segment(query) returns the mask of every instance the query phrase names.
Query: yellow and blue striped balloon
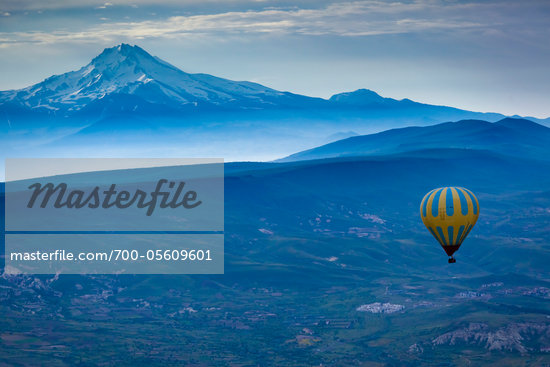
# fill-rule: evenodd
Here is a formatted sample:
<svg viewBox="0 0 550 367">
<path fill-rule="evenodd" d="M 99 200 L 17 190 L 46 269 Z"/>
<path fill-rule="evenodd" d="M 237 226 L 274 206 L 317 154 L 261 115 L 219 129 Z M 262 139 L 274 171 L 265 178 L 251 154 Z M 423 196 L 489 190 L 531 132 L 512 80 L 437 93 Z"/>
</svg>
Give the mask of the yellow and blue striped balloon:
<svg viewBox="0 0 550 367">
<path fill-rule="evenodd" d="M 479 216 L 479 204 L 477 199 L 473 193 L 469 190 L 461 187 L 443 187 L 432 190 L 424 196 L 420 208 L 420 213 L 424 224 L 441 245 L 450 258 L 448 262 L 456 262 L 452 256 L 458 249 L 473 227 L 476 223 Z"/>
</svg>

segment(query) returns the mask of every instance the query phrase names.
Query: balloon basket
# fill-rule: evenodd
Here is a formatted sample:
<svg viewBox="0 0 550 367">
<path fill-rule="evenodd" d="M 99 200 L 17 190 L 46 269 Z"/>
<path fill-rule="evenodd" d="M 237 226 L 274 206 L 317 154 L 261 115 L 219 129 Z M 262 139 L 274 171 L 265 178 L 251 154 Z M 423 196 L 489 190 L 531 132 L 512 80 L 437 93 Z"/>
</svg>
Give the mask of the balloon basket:
<svg viewBox="0 0 550 367">
<path fill-rule="evenodd" d="M 456 263 L 456 259 L 454 257 L 450 257 L 448 260 L 448 263 Z"/>
</svg>

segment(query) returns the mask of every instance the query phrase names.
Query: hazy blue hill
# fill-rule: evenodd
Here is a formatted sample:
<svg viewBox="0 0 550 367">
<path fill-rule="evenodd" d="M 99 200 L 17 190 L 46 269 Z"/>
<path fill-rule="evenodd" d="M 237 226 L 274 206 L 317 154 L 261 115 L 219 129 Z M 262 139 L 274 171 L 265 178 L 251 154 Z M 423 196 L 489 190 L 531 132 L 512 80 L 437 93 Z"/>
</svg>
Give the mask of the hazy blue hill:
<svg viewBox="0 0 550 367">
<path fill-rule="evenodd" d="M 330 101 L 336 104 L 359 107 L 373 106 L 382 107 L 394 108 L 400 105 L 421 105 L 410 100 L 406 99 L 400 101 L 390 98 L 384 98 L 374 91 L 366 89 L 359 89 L 355 91 L 336 94 L 330 97 Z"/>
<path fill-rule="evenodd" d="M 355 111 L 363 111 L 364 113 L 385 114 L 392 114 L 398 117 L 405 113 L 411 120 L 420 121 L 424 117 L 424 123 L 419 123 L 419 125 L 430 125 L 435 122 L 454 121 L 464 119 L 481 119 L 489 121 L 495 121 L 502 118 L 502 114 L 492 113 L 480 113 L 468 111 L 446 106 L 433 105 L 416 102 L 406 98 L 401 100 L 397 100 L 392 98 L 383 97 L 374 91 L 366 89 L 359 89 L 352 92 L 347 92 L 333 95 L 329 100 L 332 104 L 333 108 Z"/>
<path fill-rule="evenodd" d="M 370 155 L 381 155 L 401 153 L 419 150 L 448 148 L 467 149 L 480 149 L 491 150 L 499 153 L 541 159 L 547 159 L 550 149 L 550 129 L 529 120 L 507 118 L 494 123 L 478 120 L 467 120 L 446 123 L 425 127 L 411 127 L 391 130 L 369 135 L 348 138 L 292 155 L 280 161 L 287 161 Z"/>
</svg>

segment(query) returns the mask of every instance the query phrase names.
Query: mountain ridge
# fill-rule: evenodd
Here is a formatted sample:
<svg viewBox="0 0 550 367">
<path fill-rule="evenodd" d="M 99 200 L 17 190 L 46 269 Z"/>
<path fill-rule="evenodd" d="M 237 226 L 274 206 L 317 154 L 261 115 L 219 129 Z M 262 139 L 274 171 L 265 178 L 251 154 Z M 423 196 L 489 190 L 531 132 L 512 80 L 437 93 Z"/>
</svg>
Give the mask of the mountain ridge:
<svg viewBox="0 0 550 367">
<path fill-rule="evenodd" d="M 306 96 L 277 90 L 250 81 L 235 81 L 201 73 L 190 74 L 156 56 L 150 54 L 139 46 L 122 43 L 114 47 L 106 48 L 88 64 L 77 70 L 53 76 L 31 86 L 15 90 L 0 91 L 0 107 L 14 114 L 22 112 L 16 108 L 33 111 L 71 114 L 79 112 L 92 103 L 100 102 L 108 105 L 108 101 L 105 97 L 116 95 L 136 96 L 149 103 L 173 109 L 191 110 L 228 108 L 237 110 L 282 108 L 341 109 L 435 109 L 429 113 L 438 113 L 440 109 L 453 109 L 453 113 L 483 115 L 493 120 L 505 117 L 495 113 L 478 113 L 445 106 L 439 106 L 416 102 L 409 99 L 398 100 L 381 96 L 372 90 L 365 89 L 335 94 L 327 99 Z M 126 97 L 130 107 L 125 110 L 140 110 L 140 100 Z"/>
<path fill-rule="evenodd" d="M 343 157 L 383 155 L 404 153 L 429 149 L 488 149 L 502 154 L 515 155 L 520 153 L 527 157 L 538 159 L 545 159 L 546 154 L 550 153 L 550 129 L 527 119 L 505 118 L 493 123 L 482 120 L 463 120 L 455 122 L 448 122 L 424 127 L 416 126 L 392 129 L 369 135 L 354 136 L 290 155 L 277 161 L 282 162 Z"/>
<path fill-rule="evenodd" d="M 202 73 L 190 74 L 136 46 L 123 44 L 105 49 L 80 69 L 48 78 L 41 82 L 23 89 L 0 92 L 0 139 L 4 156 L 93 156 L 97 154 L 114 154 L 118 156 L 164 156 L 168 155 L 191 156 L 222 156 L 229 160 L 274 160 L 351 135 L 363 135 L 406 126 L 426 126 L 448 121 L 471 119 L 497 121 L 506 117 L 496 113 L 483 113 L 384 97 L 373 91 L 365 89 L 337 94 L 328 99 L 317 98 L 280 91 L 249 81 L 233 81 Z"/>
</svg>

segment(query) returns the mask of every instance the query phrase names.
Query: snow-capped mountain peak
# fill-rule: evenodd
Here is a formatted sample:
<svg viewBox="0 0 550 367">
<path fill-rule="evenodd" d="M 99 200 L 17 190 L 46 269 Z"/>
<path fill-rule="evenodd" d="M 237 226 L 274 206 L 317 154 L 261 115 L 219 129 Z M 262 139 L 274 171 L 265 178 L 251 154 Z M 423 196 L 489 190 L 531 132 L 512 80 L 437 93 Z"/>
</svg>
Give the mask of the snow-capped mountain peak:
<svg viewBox="0 0 550 367">
<path fill-rule="evenodd" d="M 51 77 L 38 84 L 19 90 L 0 92 L 0 102 L 12 101 L 29 108 L 74 111 L 79 110 L 93 102 L 113 94 L 134 96 L 149 103 L 167 105 L 174 107 L 207 105 L 216 106 L 226 105 L 251 106 L 264 106 L 272 104 L 271 99 L 285 94 L 258 84 L 249 82 L 236 82 L 204 74 L 189 74 L 162 60 L 151 55 L 138 46 L 121 44 L 114 47 L 106 49 L 87 65 L 78 70 Z"/>
</svg>

